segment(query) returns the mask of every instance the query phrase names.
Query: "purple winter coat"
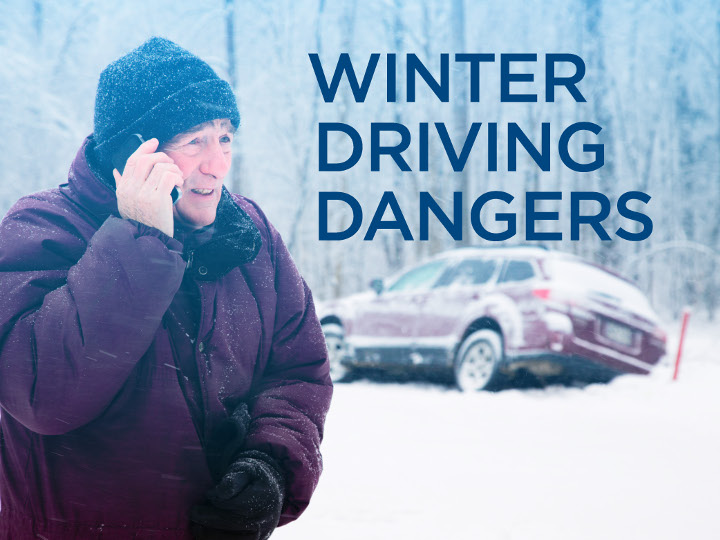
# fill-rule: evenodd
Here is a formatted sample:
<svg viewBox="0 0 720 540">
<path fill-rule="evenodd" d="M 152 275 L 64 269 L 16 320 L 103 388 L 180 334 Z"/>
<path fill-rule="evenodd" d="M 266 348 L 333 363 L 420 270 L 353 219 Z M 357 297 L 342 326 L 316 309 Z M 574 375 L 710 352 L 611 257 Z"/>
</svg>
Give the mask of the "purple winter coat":
<svg viewBox="0 0 720 540">
<path fill-rule="evenodd" d="M 322 468 L 319 447 L 332 392 L 325 345 L 310 293 L 279 235 L 254 202 L 233 194 L 229 208 L 244 218 L 251 231 L 239 231 L 234 240 L 261 239 L 252 246 L 239 242 L 222 251 L 220 258 L 236 250 L 243 264 L 212 269 L 184 260 L 182 244 L 157 229 L 119 218 L 115 194 L 92 173 L 85 154 L 86 140 L 71 167 L 67 185 L 21 198 L 0 223 L 0 502 L 0 539 L 190 539 L 188 512 L 214 484 L 205 454 L 206 436 L 242 401 L 248 402 L 252 419 L 245 448 L 268 452 L 281 467 L 287 483 L 281 525 L 293 520 L 304 510 L 317 483 Z M 198 335 L 188 346 L 195 375 L 183 371 L 169 307 L 181 285 L 186 268 L 199 293 Z M 194 417 L 186 400 L 188 375 L 198 380 Z"/>
</svg>

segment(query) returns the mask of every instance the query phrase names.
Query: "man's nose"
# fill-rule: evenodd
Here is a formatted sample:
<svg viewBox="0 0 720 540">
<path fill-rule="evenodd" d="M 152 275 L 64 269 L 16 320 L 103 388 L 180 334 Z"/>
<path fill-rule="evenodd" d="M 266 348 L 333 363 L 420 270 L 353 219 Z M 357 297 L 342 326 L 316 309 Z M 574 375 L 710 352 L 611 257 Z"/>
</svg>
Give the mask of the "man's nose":
<svg viewBox="0 0 720 540">
<path fill-rule="evenodd" d="M 204 174 L 211 175 L 219 179 L 224 178 L 230 168 L 231 160 L 231 155 L 224 152 L 219 141 L 209 143 L 204 150 L 203 160 L 200 165 L 200 172 Z"/>
</svg>

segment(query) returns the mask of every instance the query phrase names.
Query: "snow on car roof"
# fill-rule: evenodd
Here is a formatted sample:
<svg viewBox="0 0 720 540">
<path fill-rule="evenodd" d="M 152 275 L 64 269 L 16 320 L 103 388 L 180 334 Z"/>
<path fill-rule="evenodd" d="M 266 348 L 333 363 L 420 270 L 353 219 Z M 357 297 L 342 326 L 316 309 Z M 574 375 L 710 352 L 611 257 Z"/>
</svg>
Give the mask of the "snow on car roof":
<svg viewBox="0 0 720 540">
<path fill-rule="evenodd" d="M 431 258 L 430 260 L 466 257 L 469 255 L 496 257 L 509 257 L 528 258 L 551 259 L 559 259 L 578 262 L 594 267 L 610 274 L 635 286 L 638 286 L 634 281 L 624 276 L 617 271 L 581 257 L 574 254 L 557 250 L 553 250 L 540 246 L 494 246 L 490 247 L 474 246 L 469 246 L 450 250 L 440 253 Z"/>
<path fill-rule="evenodd" d="M 548 249 L 536 246 L 509 246 L 505 247 L 495 246 L 491 247 L 472 246 L 454 249 L 437 254 L 434 258 L 465 257 L 469 255 L 504 256 L 544 257 L 553 256 L 566 256 L 572 258 L 577 258 L 572 254 Z"/>
</svg>

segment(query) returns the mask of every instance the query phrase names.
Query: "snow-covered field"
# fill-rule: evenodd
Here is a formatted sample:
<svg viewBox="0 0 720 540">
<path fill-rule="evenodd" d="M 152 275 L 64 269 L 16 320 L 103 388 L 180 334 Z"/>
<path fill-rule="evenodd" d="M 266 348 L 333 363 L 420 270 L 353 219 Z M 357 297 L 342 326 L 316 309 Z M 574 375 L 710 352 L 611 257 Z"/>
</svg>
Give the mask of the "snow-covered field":
<svg viewBox="0 0 720 540">
<path fill-rule="evenodd" d="M 720 325 L 691 322 L 678 382 L 672 382 L 670 359 L 649 377 L 624 376 L 607 385 L 592 385 L 582 389 L 557 387 L 465 395 L 446 387 L 421 384 L 382 384 L 363 381 L 337 386 L 324 440 L 325 471 L 310 507 L 298 521 L 275 532 L 274 540 L 313 539 L 478 539 L 495 540 L 720 539 L 720 342 Z M 677 342 L 671 337 L 668 350 L 675 351 Z"/>
</svg>

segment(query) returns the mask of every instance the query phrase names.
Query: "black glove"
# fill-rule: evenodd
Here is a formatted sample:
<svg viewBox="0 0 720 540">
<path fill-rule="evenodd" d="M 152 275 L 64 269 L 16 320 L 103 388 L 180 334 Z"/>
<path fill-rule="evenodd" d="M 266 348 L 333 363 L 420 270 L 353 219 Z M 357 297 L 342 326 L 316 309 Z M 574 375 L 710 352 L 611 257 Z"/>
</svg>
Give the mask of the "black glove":
<svg viewBox="0 0 720 540">
<path fill-rule="evenodd" d="M 259 540 L 266 540 L 277 526 L 283 504 L 285 483 L 278 466 L 272 458 L 263 452 L 257 451 L 245 451 L 240 454 L 217 485 L 207 493 L 207 501 L 203 504 L 194 506 L 191 510 L 190 518 L 193 523 L 193 535 L 198 540 L 248 539 Z"/>
<path fill-rule="evenodd" d="M 234 410 L 230 416 L 226 418 L 215 427 L 207 441 L 205 449 L 208 464 L 213 480 L 219 483 L 232 464 L 244 449 L 245 442 L 251 419 L 247 403 L 241 402 Z"/>
</svg>

